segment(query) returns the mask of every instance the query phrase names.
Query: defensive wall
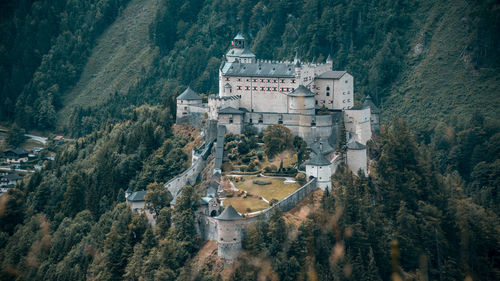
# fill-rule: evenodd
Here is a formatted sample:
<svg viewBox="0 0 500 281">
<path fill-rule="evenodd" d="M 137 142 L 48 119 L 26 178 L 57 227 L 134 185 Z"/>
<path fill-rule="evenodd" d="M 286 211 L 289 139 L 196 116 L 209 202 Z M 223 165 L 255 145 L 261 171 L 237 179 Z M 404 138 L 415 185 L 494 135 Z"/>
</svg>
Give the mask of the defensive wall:
<svg viewBox="0 0 500 281">
<path fill-rule="evenodd" d="M 184 186 L 189 185 L 193 185 L 196 183 L 199 173 L 203 170 L 207 163 L 208 156 L 211 152 L 213 144 L 213 141 L 205 142 L 198 148 L 194 150 L 199 152 L 193 155 L 193 161 L 191 166 L 182 173 L 169 181 L 163 186 L 168 189 L 172 195 L 174 200 L 179 196 L 181 191 Z"/>
<path fill-rule="evenodd" d="M 267 221 L 272 215 L 274 209 L 278 207 L 283 211 L 288 211 L 294 207 L 299 203 L 313 191 L 317 188 L 316 179 L 313 179 L 274 205 L 264 210 L 256 216 L 252 217 L 229 221 L 220 221 L 215 218 L 207 216 L 202 214 L 198 214 L 198 230 L 200 233 L 202 239 L 217 241 L 219 246 L 219 256 L 228 259 L 234 259 L 236 258 L 241 247 L 241 242 L 248 227 L 262 220 Z"/>
</svg>

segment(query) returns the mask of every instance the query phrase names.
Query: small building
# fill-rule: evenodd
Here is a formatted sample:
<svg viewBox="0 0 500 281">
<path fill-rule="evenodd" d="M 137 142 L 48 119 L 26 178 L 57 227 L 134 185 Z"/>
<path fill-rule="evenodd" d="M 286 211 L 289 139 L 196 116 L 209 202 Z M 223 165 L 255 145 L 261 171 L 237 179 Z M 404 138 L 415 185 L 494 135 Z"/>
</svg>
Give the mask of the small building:
<svg viewBox="0 0 500 281">
<path fill-rule="evenodd" d="M 29 152 L 21 148 L 14 148 L 16 149 L 11 149 L 4 151 L 4 155 L 7 163 L 11 163 L 18 164 L 24 163 L 28 161 L 28 156 Z"/>
<path fill-rule="evenodd" d="M 225 259 L 234 260 L 237 258 L 238 254 L 242 247 L 242 237 L 243 233 L 242 224 L 243 217 L 230 205 L 216 218 L 217 222 L 218 240 L 218 256 Z"/>
<path fill-rule="evenodd" d="M 306 169 L 306 174 L 308 181 L 315 177 L 317 180 L 317 186 L 323 190 L 331 190 L 332 185 L 331 180 L 331 174 L 332 176 L 331 167 L 331 163 L 325 157 L 322 152 L 316 154 L 312 157 L 305 163 Z"/>
<path fill-rule="evenodd" d="M 22 181 L 22 177 L 15 173 L 11 173 L 13 174 L 8 174 L 0 177 L 0 186 L 2 186 L 2 187 L 11 185 L 13 186 L 17 184 L 21 179 Z"/>
<path fill-rule="evenodd" d="M 129 188 L 125 192 L 125 196 L 127 205 L 129 206 L 132 211 L 136 213 L 145 214 L 149 222 L 153 225 L 155 225 L 155 221 L 154 216 L 146 207 L 145 196 L 147 192 L 146 190 L 137 191 L 135 192 L 131 192 Z"/>
<path fill-rule="evenodd" d="M 216 217 L 219 213 L 220 209 L 220 205 L 218 199 L 214 197 L 213 197 L 206 196 L 201 198 L 201 206 L 200 210 L 204 215 L 212 217 Z"/>
<path fill-rule="evenodd" d="M 55 137 L 54 137 L 53 141 L 55 145 L 58 145 L 63 143 L 64 141 L 64 137 L 62 136 L 57 136 Z"/>
<path fill-rule="evenodd" d="M 241 132 L 243 128 L 243 116 L 245 112 L 242 111 L 238 109 L 231 107 L 227 107 L 218 111 L 219 120 L 219 124 L 227 126 L 226 127 L 228 132 L 230 132 L 236 134 L 241 134 Z"/>
<path fill-rule="evenodd" d="M 177 106 L 176 123 L 180 123 L 184 122 L 186 118 L 188 118 L 193 115 L 203 115 L 207 110 L 205 106 L 203 105 L 201 96 L 200 96 L 194 91 L 189 87 L 181 94 L 177 98 Z"/>
<path fill-rule="evenodd" d="M 362 170 L 366 177 L 368 175 L 367 166 L 367 155 L 366 146 L 351 138 L 347 145 L 347 157 L 346 161 L 349 168 L 356 176 L 359 170 Z"/>
</svg>

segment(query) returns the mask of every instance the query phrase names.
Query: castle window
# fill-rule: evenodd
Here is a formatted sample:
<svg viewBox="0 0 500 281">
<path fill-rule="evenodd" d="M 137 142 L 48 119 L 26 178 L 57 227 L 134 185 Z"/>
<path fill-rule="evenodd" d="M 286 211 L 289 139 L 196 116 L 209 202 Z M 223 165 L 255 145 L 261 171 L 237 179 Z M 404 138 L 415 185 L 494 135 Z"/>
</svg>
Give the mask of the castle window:
<svg viewBox="0 0 500 281">
<path fill-rule="evenodd" d="M 251 80 L 247 79 L 246 78 L 246 82 L 249 82 Z"/>
<path fill-rule="evenodd" d="M 254 85 L 253 90 L 257 90 L 257 87 L 255 86 Z"/>
<path fill-rule="evenodd" d="M 278 82 L 276 81 L 278 80 L 273 80 L 274 83 Z"/>
<path fill-rule="evenodd" d="M 240 90 L 241 90 L 241 86 L 237 86 L 237 89 Z"/>
<path fill-rule="evenodd" d="M 261 91 L 264 91 L 265 89 L 265 87 L 261 87 Z"/>
<path fill-rule="evenodd" d="M 318 100 L 315 100 L 315 104 L 318 105 Z"/>
<path fill-rule="evenodd" d="M 268 79 L 267 81 L 269 84 L 270 80 L 270 79 Z"/>
<path fill-rule="evenodd" d="M 264 82 L 264 79 L 259 80 L 262 82 Z"/>
<path fill-rule="evenodd" d="M 295 83 L 295 79 L 292 79 L 292 83 Z"/>
<path fill-rule="evenodd" d="M 343 92 L 343 95 L 347 94 L 345 93 L 347 92 Z"/>
<path fill-rule="evenodd" d="M 237 80 L 238 82 L 242 80 L 240 79 L 239 77 Z"/>
<path fill-rule="evenodd" d="M 253 123 L 253 119 L 251 117 L 249 120 L 250 125 L 251 124 Z"/>
<path fill-rule="evenodd" d="M 270 91 L 270 87 L 267 87 L 267 91 Z"/>
<path fill-rule="evenodd" d="M 250 87 L 249 86 L 245 86 L 245 90 L 250 90 Z"/>
<path fill-rule="evenodd" d="M 273 91 L 277 91 L 277 88 L 275 87 L 273 87 Z"/>
<path fill-rule="evenodd" d="M 345 80 L 345 83 L 348 83 L 348 80 Z"/>
<path fill-rule="evenodd" d="M 253 79 L 253 82 L 257 82 L 257 79 Z"/>
<path fill-rule="evenodd" d="M 330 93 L 328 92 L 327 91 L 326 96 L 330 96 Z"/>
<path fill-rule="evenodd" d="M 226 77 L 226 81 L 230 81 L 230 78 L 228 77 Z"/>
<path fill-rule="evenodd" d="M 233 118 L 231 116 L 229 119 L 229 123 L 232 124 L 233 122 Z"/>
<path fill-rule="evenodd" d="M 316 123 L 314 119 L 311 123 L 311 126 L 314 126 L 312 127 L 316 126 Z"/>
<path fill-rule="evenodd" d="M 278 124 L 283 124 L 283 121 L 282 120 L 278 120 Z"/>
<path fill-rule="evenodd" d="M 329 85 L 328 87 L 327 85 L 326 90 L 329 91 L 330 89 Z"/>
<path fill-rule="evenodd" d="M 285 83 L 285 79 L 284 81 L 282 78 L 281 83 Z"/>
</svg>

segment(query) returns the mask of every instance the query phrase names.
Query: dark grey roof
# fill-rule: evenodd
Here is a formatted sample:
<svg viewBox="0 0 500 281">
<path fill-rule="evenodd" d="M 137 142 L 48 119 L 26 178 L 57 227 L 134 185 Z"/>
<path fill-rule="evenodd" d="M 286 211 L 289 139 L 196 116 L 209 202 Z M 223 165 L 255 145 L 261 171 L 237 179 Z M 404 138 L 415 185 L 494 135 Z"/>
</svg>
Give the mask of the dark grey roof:
<svg viewBox="0 0 500 281">
<path fill-rule="evenodd" d="M 225 63 L 222 69 L 222 74 L 225 76 L 235 76 L 258 77 L 286 78 L 295 78 L 295 69 L 293 65 L 287 63 L 265 62 L 260 61 L 255 63 L 243 63 L 237 62 Z"/>
<path fill-rule="evenodd" d="M 216 219 L 221 220 L 235 220 L 242 219 L 241 215 L 239 215 L 237 211 L 230 205 L 222 212 L 222 214 L 217 217 L 216 218 Z"/>
<path fill-rule="evenodd" d="M 228 83 L 226 83 L 224 87 L 227 88 L 232 88 L 230 84 Z"/>
<path fill-rule="evenodd" d="M 238 109 L 236 109 L 232 107 L 226 107 L 222 109 L 217 113 L 222 114 L 244 114 L 244 112 Z"/>
<path fill-rule="evenodd" d="M 310 149 L 316 154 L 320 153 L 320 152 L 324 155 L 326 155 L 334 151 L 334 148 L 327 142 L 329 141 L 320 141 L 318 142 L 314 142 L 309 145 Z M 334 135 L 336 134 L 331 134 Z"/>
<path fill-rule="evenodd" d="M 288 94 L 289 96 L 300 97 L 313 97 L 316 95 L 313 93 L 308 89 L 304 86 L 303 85 L 299 85 L 299 87 L 294 90 L 289 94 Z"/>
<path fill-rule="evenodd" d="M 241 52 L 240 57 L 253 58 L 257 57 L 252 53 L 251 50 L 246 47 L 245 47 L 243 51 Z"/>
<path fill-rule="evenodd" d="M 238 32 L 238 33 L 234 38 L 233 40 L 245 40 L 245 39 L 241 33 L 242 32 Z"/>
<path fill-rule="evenodd" d="M 182 94 L 177 97 L 177 99 L 182 100 L 202 100 L 202 98 L 195 92 L 189 87 L 182 93 Z"/>
<path fill-rule="evenodd" d="M 28 154 L 28 151 L 25 150 L 21 148 L 14 148 L 16 149 L 11 149 L 4 151 L 6 153 L 11 152 L 18 155 L 27 154 Z"/>
<path fill-rule="evenodd" d="M 136 202 L 146 201 L 145 200 L 145 198 L 144 198 L 147 192 L 146 190 L 140 190 L 142 191 L 137 191 L 132 193 L 132 194 L 127 197 L 127 201 Z"/>
<path fill-rule="evenodd" d="M 361 150 L 366 149 L 366 146 L 354 140 L 352 140 L 347 144 L 347 148 L 353 150 Z"/>
<path fill-rule="evenodd" d="M 17 174 L 13 173 L 15 174 L 9 174 L 5 176 L 1 177 L 10 181 L 12 181 L 17 180 L 15 181 L 22 179 L 22 177 L 21 177 Z"/>
<path fill-rule="evenodd" d="M 315 156 L 310 158 L 305 164 L 306 165 L 322 166 L 326 166 L 332 164 L 322 155 L 324 154 L 320 153 L 318 154 L 314 154 Z"/>
<path fill-rule="evenodd" d="M 380 113 L 380 111 L 378 107 L 374 104 L 370 96 L 368 95 L 367 95 L 363 104 L 362 107 L 364 109 L 369 107 L 371 112 L 376 114 Z"/>
<path fill-rule="evenodd" d="M 321 79 L 339 79 L 347 72 L 345 71 L 329 71 L 325 72 L 316 77 L 316 78 Z"/>
</svg>

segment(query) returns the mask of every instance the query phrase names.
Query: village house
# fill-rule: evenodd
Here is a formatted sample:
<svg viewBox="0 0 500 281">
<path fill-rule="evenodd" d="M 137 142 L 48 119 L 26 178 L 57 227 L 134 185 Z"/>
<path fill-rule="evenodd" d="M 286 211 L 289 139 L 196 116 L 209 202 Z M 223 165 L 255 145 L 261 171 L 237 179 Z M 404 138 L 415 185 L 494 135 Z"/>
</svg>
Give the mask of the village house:
<svg viewBox="0 0 500 281">
<path fill-rule="evenodd" d="M 19 164 L 24 163 L 28 161 L 28 156 L 29 152 L 21 148 L 14 148 L 16 149 L 11 149 L 4 151 L 4 154 L 5 160 L 8 164 L 12 163 L 15 164 Z"/>
</svg>

